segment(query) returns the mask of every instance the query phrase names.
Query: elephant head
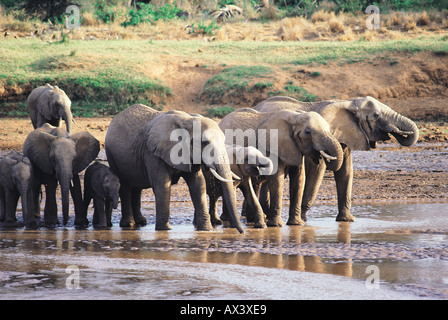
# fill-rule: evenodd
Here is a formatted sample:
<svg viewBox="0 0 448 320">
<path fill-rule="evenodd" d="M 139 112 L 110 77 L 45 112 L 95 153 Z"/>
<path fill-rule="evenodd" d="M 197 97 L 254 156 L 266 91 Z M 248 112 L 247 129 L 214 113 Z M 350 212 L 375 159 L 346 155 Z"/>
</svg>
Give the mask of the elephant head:
<svg viewBox="0 0 448 320">
<path fill-rule="evenodd" d="M 231 170 L 235 173 L 242 177 L 254 177 L 268 175 L 272 174 L 273 168 L 273 162 L 267 157 L 263 155 L 261 151 L 252 146 L 246 147 L 235 145 L 227 145 L 227 152 L 229 156 L 231 163 Z"/>
<path fill-rule="evenodd" d="M 369 150 L 376 147 L 377 141 L 385 141 L 390 139 L 390 135 L 394 136 L 399 143 L 404 146 L 411 146 L 418 140 L 419 132 L 417 125 L 411 120 L 395 112 L 391 108 L 375 99 L 369 96 L 346 101 L 338 101 L 323 107 L 320 113 L 329 123 L 333 130 L 334 136 L 342 143 L 346 144 L 353 150 Z"/>
<path fill-rule="evenodd" d="M 64 224 L 68 221 L 69 211 L 69 192 L 72 179 L 76 175 L 85 169 L 96 157 L 100 151 L 99 141 L 87 132 L 81 132 L 71 135 L 61 132 L 61 127 L 59 129 L 48 124 L 31 132 L 26 139 L 23 148 L 23 152 L 30 159 L 34 166 L 38 168 L 46 175 L 55 177 L 59 183 L 61 188 L 62 207 Z"/>
<path fill-rule="evenodd" d="M 146 141 L 146 147 L 156 156 L 160 158 L 169 166 L 183 172 L 193 172 L 202 169 L 209 170 L 220 180 L 223 194 L 223 198 L 227 205 L 232 223 L 237 228 L 239 232 L 243 232 L 236 205 L 236 198 L 228 156 L 226 149 L 224 135 L 214 120 L 202 116 L 192 115 L 179 111 L 170 111 L 159 115 L 152 121 L 142 129 L 148 135 L 141 135 Z"/>
<path fill-rule="evenodd" d="M 103 190 L 99 191 L 101 196 L 102 195 L 105 199 L 106 198 L 110 199 L 112 206 L 113 209 L 117 209 L 118 205 L 119 196 L 120 182 L 118 177 L 108 168 L 106 169 L 108 170 L 101 171 L 100 177 L 102 182 L 102 189 Z"/>
<path fill-rule="evenodd" d="M 331 133 L 328 123 L 317 112 L 303 112 L 301 113 L 290 110 L 282 110 L 270 114 L 267 120 L 261 123 L 258 129 L 265 129 L 269 137 L 271 129 L 278 129 L 278 143 L 276 147 L 278 158 L 288 165 L 296 166 L 301 164 L 304 156 L 311 157 L 316 164 L 323 157 L 327 162 L 327 167 L 331 170 L 336 171 L 340 168 L 343 159 L 342 154 L 342 149 L 339 143 Z M 274 150 L 269 142 L 267 144 L 270 153 Z M 271 141 L 268 137 L 266 141 Z"/>
<path fill-rule="evenodd" d="M 53 125 L 59 126 L 61 118 L 66 124 L 66 129 L 68 133 L 72 133 L 72 127 L 73 117 L 71 111 L 71 101 L 63 90 L 56 86 L 47 85 L 36 88 L 30 95 L 27 102 L 34 128 L 37 128 L 43 125 L 43 123 L 47 122 Z"/>
</svg>

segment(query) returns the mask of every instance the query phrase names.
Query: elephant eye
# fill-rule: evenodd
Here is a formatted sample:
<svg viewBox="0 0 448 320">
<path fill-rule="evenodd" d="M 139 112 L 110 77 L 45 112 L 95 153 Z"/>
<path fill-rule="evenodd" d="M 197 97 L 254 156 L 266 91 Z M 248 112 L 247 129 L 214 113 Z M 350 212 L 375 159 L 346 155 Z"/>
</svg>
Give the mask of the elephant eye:
<svg viewBox="0 0 448 320">
<path fill-rule="evenodd" d="M 305 129 L 305 134 L 309 135 L 310 133 L 311 135 L 311 130 L 308 128 Z"/>
<path fill-rule="evenodd" d="M 380 118 L 380 114 L 378 112 L 374 112 L 373 117 L 374 120 L 378 120 Z"/>
</svg>

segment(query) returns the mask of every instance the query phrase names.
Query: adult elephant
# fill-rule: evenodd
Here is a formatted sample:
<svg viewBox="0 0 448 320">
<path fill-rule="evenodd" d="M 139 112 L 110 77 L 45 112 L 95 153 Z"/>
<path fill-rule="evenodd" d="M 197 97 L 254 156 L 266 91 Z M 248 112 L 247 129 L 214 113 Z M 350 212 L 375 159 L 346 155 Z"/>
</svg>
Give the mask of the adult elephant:
<svg viewBox="0 0 448 320">
<path fill-rule="evenodd" d="M 29 113 L 34 129 L 41 127 L 44 123 L 48 123 L 59 128 L 61 125 L 61 119 L 65 121 L 66 125 L 66 131 L 71 134 L 73 118 L 71 111 L 71 102 L 65 92 L 56 86 L 52 86 L 49 84 L 37 88 L 32 91 L 27 100 L 27 104 Z"/>
<path fill-rule="evenodd" d="M 273 170 L 273 164 L 271 160 L 265 156 L 257 149 L 253 147 L 244 147 L 236 145 L 227 145 L 226 147 L 230 162 L 231 171 L 237 175 L 241 179 L 234 182 L 235 187 L 239 188 L 242 192 L 245 200 L 250 209 L 246 217 L 247 222 L 254 222 L 254 228 L 262 228 L 266 227 L 263 210 L 258 200 L 257 192 L 259 186 L 264 180 L 260 176 L 270 175 Z M 204 175 L 206 179 L 207 193 L 209 195 L 211 223 L 214 225 L 222 224 L 222 220 L 217 216 L 217 201 L 222 196 L 221 183 L 210 173 L 206 172 Z M 228 220 L 227 206 L 224 203 L 222 219 Z"/>
<path fill-rule="evenodd" d="M 339 143 L 330 133 L 328 124 L 317 112 L 297 112 L 289 110 L 283 110 L 278 112 L 266 113 L 258 112 L 252 109 L 240 109 L 231 113 L 222 119 L 219 125 L 226 135 L 226 143 L 257 147 L 260 151 L 274 162 L 274 173 L 268 176 L 266 184 L 270 191 L 270 203 L 267 213 L 267 226 L 284 226 L 281 218 L 283 187 L 285 175 L 292 172 L 296 172 L 298 176 L 303 177 L 302 162 L 305 155 L 317 162 L 323 157 L 328 163 L 328 167 L 334 170 L 338 170 L 342 163 L 342 149 Z M 288 224 L 293 225 L 303 225 L 300 212 L 301 197 L 304 183 L 302 179 L 290 179 L 291 201 Z"/>
<path fill-rule="evenodd" d="M 279 96 L 270 98 L 254 107 L 257 111 L 270 112 L 278 110 L 314 111 L 319 113 L 329 124 L 332 133 L 340 143 L 344 151 L 343 163 L 340 169 L 333 172 L 336 183 L 338 200 L 338 210 L 337 221 L 355 221 L 350 211 L 351 207 L 351 198 L 353 175 L 351 150 L 369 150 L 375 148 L 378 141 L 390 140 L 390 135 L 394 136 L 399 143 L 404 146 L 411 146 L 418 140 L 419 132 L 417 125 L 411 120 L 395 112 L 388 106 L 369 96 L 348 100 L 332 100 L 312 103 L 299 101 L 288 97 Z M 317 164 L 306 159 L 306 183 L 301 207 L 302 219 L 306 220 L 306 213 L 314 202 L 325 171 L 329 167 L 323 160 Z"/>
<path fill-rule="evenodd" d="M 44 219 L 45 225 L 52 227 L 58 224 L 57 214 L 56 193 L 57 184 L 59 182 L 61 189 L 63 220 L 64 225 L 68 222 L 69 214 L 69 191 L 71 192 L 75 208 L 75 226 L 86 226 L 88 223 L 83 206 L 81 187 L 78 174 L 86 168 L 97 156 L 100 150 L 99 141 L 87 131 L 70 135 L 62 128 L 58 128 L 48 124 L 44 124 L 43 126 L 31 132 L 26 139 L 23 146 L 23 154 L 28 157 L 32 163 L 35 180 L 33 188 L 33 217 L 39 216 L 40 207 L 38 198 L 41 185 L 44 184 L 46 191 L 46 199 L 44 211 Z"/>
<path fill-rule="evenodd" d="M 224 142 L 224 136 L 215 121 L 205 117 L 192 115 L 179 111 L 160 112 L 141 104 L 136 104 L 124 110 L 114 117 L 109 126 L 106 136 L 105 144 L 107 157 L 112 170 L 120 179 L 120 195 L 122 207 L 122 218 L 119 224 L 124 227 L 147 224 L 141 213 L 141 189 L 152 188 L 155 196 L 156 206 L 156 230 L 170 230 L 169 222 L 171 185 L 177 183 L 181 176 L 185 180 L 188 186 L 195 210 L 195 225 L 198 230 L 212 230 L 206 199 L 206 186 L 201 167 L 205 170 L 209 170 L 221 179 L 224 200 L 230 212 L 231 220 L 239 232 L 243 232 L 236 206 L 236 197 Z"/>
</svg>

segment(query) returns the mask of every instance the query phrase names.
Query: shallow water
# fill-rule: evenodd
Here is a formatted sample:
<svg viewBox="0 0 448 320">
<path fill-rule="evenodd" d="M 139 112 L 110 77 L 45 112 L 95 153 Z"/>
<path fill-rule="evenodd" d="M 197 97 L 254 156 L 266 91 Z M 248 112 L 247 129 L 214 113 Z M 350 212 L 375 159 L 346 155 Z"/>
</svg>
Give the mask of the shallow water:
<svg viewBox="0 0 448 320">
<path fill-rule="evenodd" d="M 179 202 L 173 204 L 172 231 L 154 231 L 154 211 L 150 202 L 143 205 L 149 224 L 139 229 L 122 230 L 118 225 L 119 214 L 114 214 L 114 227 L 110 230 L 77 230 L 72 226 L 50 230 L 1 230 L 0 249 L 0 298 L 5 299 L 313 299 L 448 299 L 448 203 L 387 204 L 354 206 L 352 212 L 358 220 L 353 223 L 335 222 L 336 206 L 314 206 L 309 213 L 307 226 L 286 226 L 282 228 L 254 229 L 248 226 L 243 236 L 234 230 L 220 227 L 214 232 L 196 232 L 192 225 L 189 204 Z"/>
</svg>

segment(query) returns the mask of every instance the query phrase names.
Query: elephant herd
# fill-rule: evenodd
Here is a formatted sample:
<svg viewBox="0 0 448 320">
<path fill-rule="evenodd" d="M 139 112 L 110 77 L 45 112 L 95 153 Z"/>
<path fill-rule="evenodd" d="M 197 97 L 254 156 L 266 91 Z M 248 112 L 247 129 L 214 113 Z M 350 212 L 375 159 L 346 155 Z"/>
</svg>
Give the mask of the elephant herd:
<svg viewBox="0 0 448 320">
<path fill-rule="evenodd" d="M 69 221 L 69 199 L 71 194 L 74 206 L 76 227 L 88 227 L 87 215 L 90 201 L 94 200 L 93 228 L 107 228 L 111 226 L 111 215 L 121 199 L 121 227 L 142 226 L 147 224 L 141 210 L 141 191 L 152 187 L 155 196 L 156 216 L 155 229 L 169 230 L 171 187 L 182 177 L 188 187 L 194 209 L 193 223 L 197 230 L 213 230 L 214 226 L 227 221 L 242 234 L 243 229 L 236 201 L 236 188 L 240 188 L 245 199 L 242 212 L 255 228 L 284 225 L 281 217 L 285 177 L 289 177 L 290 199 L 288 225 L 305 225 L 307 212 L 313 203 L 326 170 L 333 171 L 336 184 L 338 204 L 337 221 L 355 221 L 350 212 L 353 175 L 351 150 L 372 150 L 378 141 L 389 140 L 391 134 L 403 146 L 411 146 L 417 141 L 419 132 L 415 123 L 373 98 L 365 97 L 348 100 L 333 100 L 311 103 L 280 96 L 270 98 L 251 108 L 241 108 L 227 115 L 218 123 L 204 116 L 178 111 L 161 112 L 141 104 L 131 106 L 116 115 L 110 123 L 105 140 L 106 161 L 95 161 L 100 150 L 99 141 L 88 132 L 71 133 L 73 119 L 70 109 L 70 100 L 60 88 L 48 84 L 32 91 L 27 101 L 30 117 L 35 130 L 28 135 L 23 146 L 23 154 L 13 151 L 0 159 L 0 221 L 4 227 L 20 227 L 15 214 L 19 196 L 22 200 L 23 223 L 27 228 L 52 227 L 58 225 L 56 190 L 59 183 L 61 192 L 63 225 Z M 44 219 L 40 219 L 41 185 L 45 186 Z M 222 216 L 217 215 L 217 200 L 222 197 Z M 84 194 L 82 190 L 79 174 L 84 171 Z M 60 126 L 63 119 L 66 124 L 66 130 Z"/>
</svg>

